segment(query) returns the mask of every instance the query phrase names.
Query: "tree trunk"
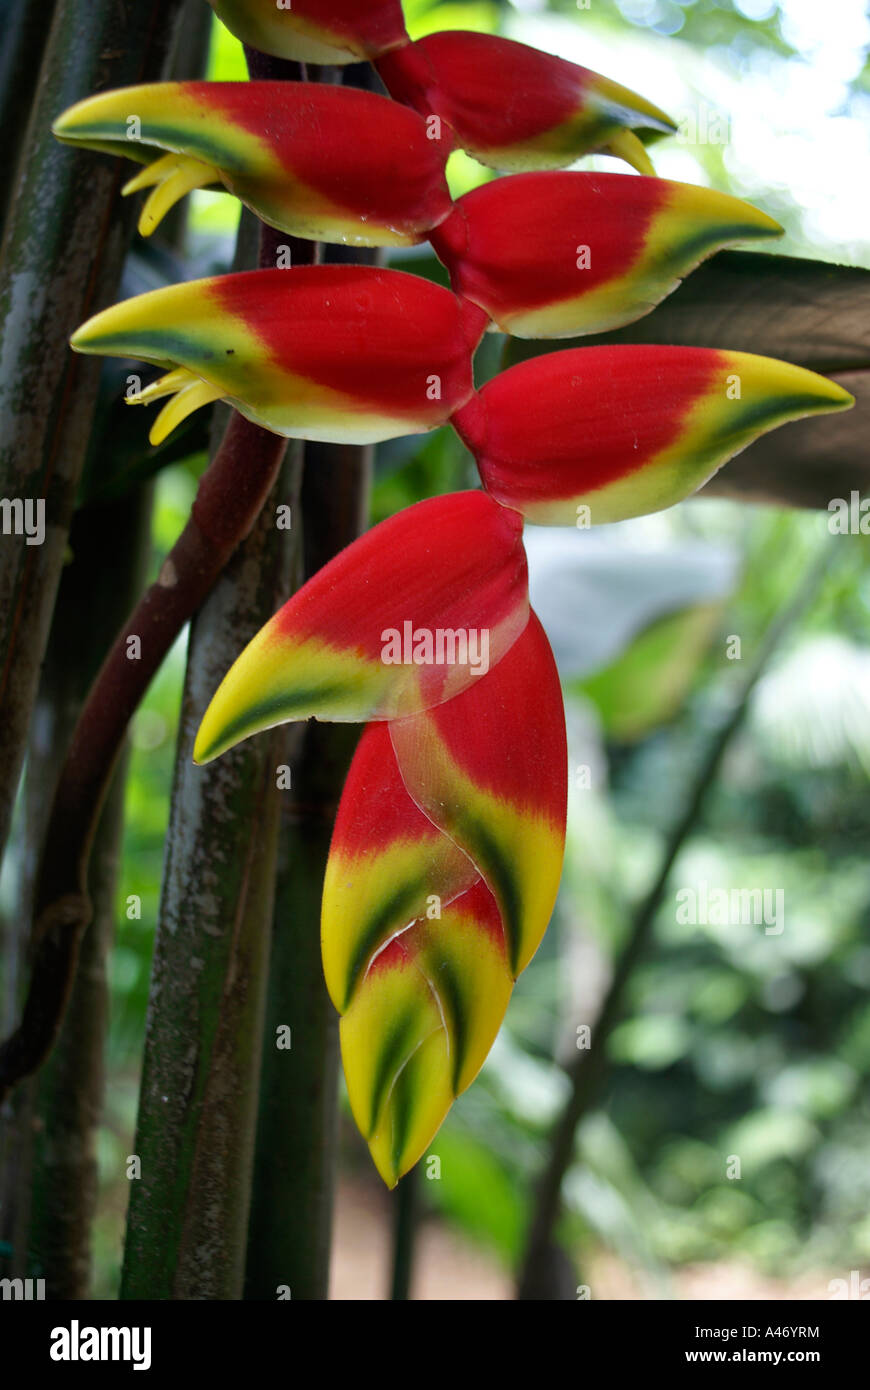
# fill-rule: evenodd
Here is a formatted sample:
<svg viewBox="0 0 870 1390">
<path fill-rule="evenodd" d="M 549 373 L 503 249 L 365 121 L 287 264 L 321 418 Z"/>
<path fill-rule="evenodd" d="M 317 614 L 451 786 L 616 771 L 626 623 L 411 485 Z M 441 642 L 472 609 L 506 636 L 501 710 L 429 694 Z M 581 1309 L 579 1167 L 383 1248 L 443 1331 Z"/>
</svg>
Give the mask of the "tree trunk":
<svg viewBox="0 0 870 1390">
<path fill-rule="evenodd" d="M 45 1277 L 47 1298 L 86 1298 L 90 1274 L 90 1231 L 96 1196 L 95 1136 L 102 1108 L 107 1005 L 106 957 L 113 937 L 115 891 L 123 807 L 123 772 L 120 768 L 101 819 L 92 859 L 90 883 L 95 915 L 83 942 L 81 966 L 56 1052 L 38 1080 L 26 1087 L 10 1102 L 2 1169 L 3 1239 L 13 1247 L 16 1275 Z M 66 568 L 61 582 L 36 706 L 29 749 L 17 852 L 20 859 L 18 915 L 22 938 L 29 922 L 36 861 L 50 803 L 49 792 L 83 700 L 120 621 L 142 583 L 149 546 L 150 489 L 108 505 L 91 507 L 78 515 L 71 534 L 74 560 Z M 18 959 L 26 958 L 27 941 L 8 944 Z"/>
<path fill-rule="evenodd" d="M 0 553 L 0 765 L 4 772 L 0 794 L 0 850 L 6 839 L 81 470 L 96 399 L 100 363 L 75 357 L 67 346 L 72 330 L 115 295 L 132 226 L 133 208 L 119 209 L 118 191 L 125 176 L 121 161 L 63 147 L 51 135 L 51 121 L 68 105 L 99 90 L 158 78 L 163 70 L 181 0 L 132 5 L 123 0 L 58 0 L 22 155 L 21 168 L 5 232 L 0 273 L 0 497 L 44 508 L 44 538 L 32 546 L 22 533 L 4 537 Z"/>
<path fill-rule="evenodd" d="M 298 732 L 293 752 L 293 790 L 282 823 L 254 1185 L 245 1291 L 246 1299 L 274 1299 L 277 1286 L 289 1287 L 295 1300 L 327 1299 L 336 1157 L 338 1065 L 338 1016 L 327 993 L 322 973 L 319 926 L 322 885 L 337 805 L 360 730 L 355 726 L 308 723 Z M 302 504 L 305 574 L 308 578 L 361 533 L 367 523 L 372 450 L 364 447 L 306 444 Z M 292 1050 L 275 1047 L 276 1029 L 283 1023 L 292 1029 Z"/>
<path fill-rule="evenodd" d="M 128 1299 L 235 1299 L 241 1296 L 281 796 L 276 777 L 282 733 L 246 742 L 204 768 L 192 765 L 192 747 L 202 714 L 228 667 L 274 610 L 290 583 L 292 561 L 285 533 L 276 528 L 275 505 L 294 500 L 299 458 L 291 459 L 253 531 L 221 577 L 192 626 L 153 971 L 136 1144 L 142 1176 L 133 1175 L 121 1297 Z"/>
<path fill-rule="evenodd" d="M 18 173 L 18 157 L 25 135 L 34 92 L 56 0 L 5 0 L 0 9 L 0 145 L 4 159 L 0 168 L 0 235 L 4 224 Z"/>
</svg>

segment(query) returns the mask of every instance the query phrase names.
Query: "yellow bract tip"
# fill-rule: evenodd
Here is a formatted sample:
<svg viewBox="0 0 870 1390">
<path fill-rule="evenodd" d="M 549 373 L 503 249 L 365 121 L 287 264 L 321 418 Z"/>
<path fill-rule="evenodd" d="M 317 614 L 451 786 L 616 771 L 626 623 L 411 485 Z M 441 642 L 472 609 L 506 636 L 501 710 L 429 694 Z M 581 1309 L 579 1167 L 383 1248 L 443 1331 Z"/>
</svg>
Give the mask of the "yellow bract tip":
<svg viewBox="0 0 870 1390">
<path fill-rule="evenodd" d="M 122 191 L 125 195 L 153 185 L 152 191 L 144 204 L 139 218 L 138 229 L 143 238 L 151 235 L 174 205 L 187 194 L 195 189 L 221 182 L 219 171 L 211 165 L 189 156 L 171 154 L 162 157 L 128 182 Z"/>
<path fill-rule="evenodd" d="M 854 397 L 837 382 L 812 370 L 790 363 L 754 354 L 733 352 L 727 355 L 733 365 L 737 387 L 733 399 L 738 402 L 749 399 L 781 401 L 789 417 L 798 418 L 802 414 L 849 409 L 855 404 Z"/>
<path fill-rule="evenodd" d="M 742 199 L 715 189 L 683 183 L 672 183 L 669 208 L 674 217 L 680 219 L 688 237 L 704 228 L 718 235 L 719 244 L 757 237 L 782 236 L 784 228 L 765 212 Z M 666 234 L 676 237 L 679 230 L 668 224 Z"/>
<path fill-rule="evenodd" d="M 178 368 L 162 376 L 136 395 L 124 398 L 131 404 L 147 404 L 170 395 L 174 395 L 200 380 L 196 375 L 185 368 Z"/>
<path fill-rule="evenodd" d="M 623 160 L 642 175 L 655 176 L 655 168 L 643 144 L 637 135 L 632 130 L 624 129 L 614 134 L 603 151 Z"/>
<path fill-rule="evenodd" d="M 222 397 L 224 390 L 200 379 L 195 379 L 176 393 L 161 410 L 149 433 L 149 441 L 155 447 L 161 444 L 177 426 L 198 409 Z"/>
</svg>

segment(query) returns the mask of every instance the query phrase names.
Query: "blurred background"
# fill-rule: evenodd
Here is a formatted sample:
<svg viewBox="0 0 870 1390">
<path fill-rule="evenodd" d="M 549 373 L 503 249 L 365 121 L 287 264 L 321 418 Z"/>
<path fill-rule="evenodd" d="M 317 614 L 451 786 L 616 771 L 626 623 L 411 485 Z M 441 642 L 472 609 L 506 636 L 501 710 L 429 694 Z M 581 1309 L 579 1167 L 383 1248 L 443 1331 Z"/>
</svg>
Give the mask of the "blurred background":
<svg viewBox="0 0 870 1390">
<path fill-rule="evenodd" d="M 826 512 L 803 513 L 702 498 L 658 516 L 580 534 L 529 529 L 533 600 L 551 637 L 565 684 L 571 747 L 571 811 L 564 883 L 551 931 L 517 988 L 502 1033 L 478 1081 L 455 1105 L 405 1201 L 417 1205 L 412 1292 L 416 1298 L 509 1298 L 553 1127 L 573 1102 L 579 1117 L 558 1232 L 579 1273 L 580 1295 L 596 1298 L 830 1298 L 833 1280 L 870 1275 L 870 864 L 866 853 L 870 826 L 870 564 L 862 535 L 831 536 Z M 572 0 L 456 3 L 404 0 L 412 36 L 443 28 L 475 28 L 516 37 L 610 75 L 671 112 L 680 132 L 654 149 L 659 174 L 741 194 L 780 219 L 788 235 L 778 251 L 856 265 L 868 265 L 869 25 L 861 0 Z M 144 1026 L 185 655 L 179 642 L 135 720 L 113 964 L 107 1112 L 99 1143 L 103 1186 L 96 1232 L 96 1296 L 116 1296 Z M 387 1197 L 345 1109 L 332 1296 L 357 1300 L 388 1296 L 396 1199 Z M 432 493 L 477 485 L 470 461 L 455 435 L 446 431 L 380 447 L 371 502 L 373 522 Z M 680 921 L 676 893 L 701 887 L 782 892 L 782 925 Z M 239 211 L 228 195 L 196 193 L 186 239 L 193 274 L 223 270 L 231 262 Z M 204 459 L 200 453 L 163 468 L 156 480 L 152 566 L 154 574 L 185 520 Z M 246 75 L 240 46 L 215 27 L 209 75 L 220 79 Z M 610 1023 L 603 1071 L 589 1087 L 581 1053 L 604 1008 Z M 491 176 L 465 155 L 451 162 L 454 192 Z M 436 274 L 427 249 L 392 262 Z M 16 898 L 14 859 L 0 888 L 7 905 Z M 127 919 L 130 895 L 141 897 L 141 919 Z M 585 167 L 625 167 L 598 156 Z"/>
</svg>

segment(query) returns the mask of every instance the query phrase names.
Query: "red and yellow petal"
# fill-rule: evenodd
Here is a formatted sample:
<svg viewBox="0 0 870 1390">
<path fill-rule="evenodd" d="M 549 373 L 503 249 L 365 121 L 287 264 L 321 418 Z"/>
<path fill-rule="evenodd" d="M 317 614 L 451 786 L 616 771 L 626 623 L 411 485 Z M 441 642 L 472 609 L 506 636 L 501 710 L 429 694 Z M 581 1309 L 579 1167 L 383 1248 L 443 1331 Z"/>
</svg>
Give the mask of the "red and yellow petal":
<svg viewBox="0 0 870 1390">
<path fill-rule="evenodd" d="M 507 966 L 504 940 L 496 902 L 480 881 L 443 910 L 440 919 L 417 921 L 381 951 L 363 978 L 341 1023 L 342 1056 L 351 1107 L 382 1177 L 390 1188 L 423 1155 L 457 1095 L 469 1085 L 485 1060 L 503 1019 L 514 983 Z"/>
<path fill-rule="evenodd" d="M 403 272 L 356 266 L 319 266 L 245 272 L 173 286 L 141 295 L 98 314 L 77 331 L 70 342 L 77 351 L 136 358 L 187 372 L 186 385 L 205 384 L 249 419 L 279 434 L 320 441 L 363 443 L 425 431 L 444 423 L 473 393 L 471 358 L 486 321 L 484 313 L 438 286 Z M 162 383 L 139 398 L 144 401 L 169 393 Z M 167 433 L 162 416 L 151 436 L 155 443 Z M 172 376 L 172 390 L 181 389 L 182 379 Z M 170 408 L 169 426 L 178 422 Z"/>
<path fill-rule="evenodd" d="M 664 112 L 631 91 L 590 70 L 512 40 L 475 32 L 441 31 L 380 57 L 377 67 L 390 93 L 425 116 L 437 115 L 453 132 L 459 144 L 483 163 L 504 171 L 562 168 L 590 151 L 608 149 L 647 173 L 653 172 L 641 141 L 674 132 L 676 126 Z"/>
<path fill-rule="evenodd" d="M 400 0 L 279 0 L 210 0 L 218 17 L 237 38 L 259 51 L 289 60 L 319 64 L 344 64 L 374 57 L 406 42 L 407 38 Z"/>
<path fill-rule="evenodd" d="M 286 721 L 311 717 L 341 721 L 390 719 L 445 701 L 481 679 L 476 645 L 485 643 L 488 666 L 497 667 L 528 622 L 527 572 L 519 514 L 498 506 L 482 492 L 469 492 L 438 497 L 413 506 L 373 528 L 318 572 L 259 632 L 228 673 L 203 718 L 193 754 L 198 762 L 207 762 L 251 734 Z"/>
<path fill-rule="evenodd" d="M 563 861 L 567 789 L 567 754 L 563 703 L 558 676 L 549 643 L 534 613 L 523 633 L 495 669 L 452 701 L 389 725 L 401 776 L 411 796 L 432 822 L 470 857 L 497 901 L 504 928 L 510 972 L 515 978 L 533 957 L 549 922 L 557 894 Z"/>
<path fill-rule="evenodd" d="M 220 183 L 267 222 L 295 236 L 360 245 L 406 245 L 418 243 L 449 214 L 452 206 L 444 174 L 449 142 L 430 139 L 424 121 L 412 111 L 384 97 L 356 89 L 311 83 L 259 82 L 185 82 L 132 87 L 91 97 L 64 112 L 53 125 L 54 134 L 65 142 L 125 155 L 145 163 L 161 150 L 177 158 L 162 158 L 127 185 L 125 192 L 151 187 L 139 225 L 144 235 L 152 232 L 176 199 L 194 187 Z"/>
<path fill-rule="evenodd" d="M 498 905 L 469 860 L 416 806 L 401 779 L 387 725 L 371 726 L 364 732 L 345 786 L 333 836 L 324 889 L 322 939 L 325 977 L 341 1018 L 342 1056 L 352 1110 L 384 1181 L 390 1186 L 422 1156 L 456 1097 L 472 1082 L 489 1052 L 505 1014 L 513 986 Z"/>
<path fill-rule="evenodd" d="M 322 951 L 326 984 L 337 1010 L 344 1012 L 376 954 L 411 922 L 425 919 L 435 903 L 440 911 L 480 877 L 468 857 L 421 812 L 406 790 L 397 765 L 387 723 L 369 725 L 362 736 L 346 781 L 333 833 L 324 886 L 322 912 Z"/>
<path fill-rule="evenodd" d="M 490 381 L 454 419 L 454 424 L 476 458 L 485 487 L 496 500 L 540 524 L 576 524 L 580 507 L 588 508 L 587 523 L 607 523 L 668 508 L 696 491 L 727 461 L 764 432 L 804 416 L 849 408 L 854 400 L 841 386 L 804 368 L 752 354 L 700 348 L 614 345 L 560 351 L 517 365 Z"/>
<path fill-rule="evenodd" d="M 567 756 L 561 694 L 550 648 L 534 614 L 523 633 L 499 664 L 468 689 L 437 709 L 365 731 L 343 794 L 325 879 L 322 927 L 324 968 L 330 992 L 340 1011 L 343 1061 L 352 1110 L 383 1179 L 391 1186 L 424 1154 L 456 1096 L 470 1084 L 488 1054 L 503 1019 L 517 973 L 528 963 L 548 922 L 558 886 L 564 844 Z"/>
<path fill-rule="evenodd" d="M 733 242 L 782 234 L 776 221 L 741 200 L 710 189 L 648 177 L 586 172 L 546 172 L 515 175 L 485 184 L 459 199 L 453 214 L 431 234 L 433 246 L 450 271 L 453 289 L 483 308 L 502 330 L 518 337 L 564 337 L 606 331 L 644 316 L 708 255 Z"/>
</svg>

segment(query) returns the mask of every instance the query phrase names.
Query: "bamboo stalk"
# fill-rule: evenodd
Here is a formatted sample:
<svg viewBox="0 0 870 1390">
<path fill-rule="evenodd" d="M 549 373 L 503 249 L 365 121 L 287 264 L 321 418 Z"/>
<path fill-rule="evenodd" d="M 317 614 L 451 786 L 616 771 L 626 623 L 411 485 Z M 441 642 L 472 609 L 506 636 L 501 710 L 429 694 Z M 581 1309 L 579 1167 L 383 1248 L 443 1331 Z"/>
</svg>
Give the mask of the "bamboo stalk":
<svg viewBox="0 0 870 1390">
<path fill-rule="evenodd" d="M 192 626 L 153 971 L 135 1152 L 141 1162 L 141 1177 L 132 1181 L 122 1288 L 122 1298 L 227 1299 L 241 1296 L 267 964 L 281 796 L 276 780 L 281 734 L 247 742 L 203 769 L 192 764 L 192 749 L 201 714 L 229 665 L 272 612 L 289 583 L 292 557 L 276 524 L 274 506 L 290 498 L 299 469 L 298 448 L 255 528 L 220 579 Z"/>
<path fill-rule="evenodd" d="M 58 0 L 22 154 L 21 170 L 3 240 L 0 273 L 0 363 L 0 497 L 44 505 L 44 537 L 41 544 L 29 545 L 23 535 L 5 536 L 0 551 L 0 764 L 4 772 L 0 793 L 0 848 L 5 843 L 69 528 L 96 399 L 99 364 L 73 357 L 67 338 L 82 321 L 115 294 L 132 228 L 132 207 L 119 212 L 118 195 L 123 175 L 119 161 L 61 147 L 51 134 L 51 121 L 63 108 L 91 92 L 157 78 L 163 70 L 181 0 L 155 0 L 154 4 L 129 6 L 122 0 Z"/>
<path fill-rule="evenodd" d="M 114 897 L 123 805 L 123 776 L 116 777 L 96 838 L 89 885 L 96 911 L 83 943 L 82 962 L 57 1050 L 36 1085 L 22 1089 L 3 1140 L 3 1239 L 14 1248 L 12 1260 L 17 1277 L 43 1276 L 48 1298 L 86 1298 L 90 1271 L 90 1230 L 96 1196 L 95 1142 L 103 1096 L 103 1055 L 107 1010 L 106 958 L 114 933 Z M 37 702 L 27 764 L 22 820 L 16 850 L 24 865 L 19 881 L 22 903 L 28 903 L 33 893 L 34 858 L 44 832 L 47 809 L 46 789 L 50 787 L 80 707 L 108 640 L 141 582 L 149 545 L 150 489 L 107 505 L 91 507 L 77 516 L 71 536 L 73 558 L 62 578 Z M 25 957 L 27 942 L 20 942 L 20 953 Z M 113 583 L 104 583 L 108 566 Z"/>
<path fill-rule="evenodd" d="M 56 0 L 7 0 L 0 11 L 2 30 L 0 34 L 0 147 L 4 155 L 0 175 L 0 234 L 4 224 L 16 182 L 19 152 L 23 142 L 43 54 Z"/>
<path fill-rule="evenodd" d="M 411 1296 L 416 1242 L 418 1227 L 420 1196 L 420 1168 L 418 1164 L 405 1175 L 390 1198 L 392 1206 L 393 1225 L 391 1286 L 390 1301 L 408 1301 Z"/>
<path fill-rule="evenodd" d="M 298 732 L 292 757 L 293 789 L 284 808 L 273 941 L 245 1297 L 251 1299 L 274 1298 L 277 1285 L 290 1286 L 294 1300 L 327 1298 L 336 1154 L 337 1094 L 339 1055 L 337 1014 L 328 996 L 322 974 L 319 925 L 322 884 L 337 804 L 360 731 L 357 727 L 308 723 Z M 306 449 L 302 504 L 305 576 L 313 574 L 360 533 L 367 519 L 371 450 L 352 446 L 308 445 Z M 292 1050 L 275 1047 L 276 1029 L 283 1023 L 292 1029 Z"/>
<path fill-rule="evenodd" d="M 64 1025 L 50 1063 L 39 1076 L 35 1102 L 34 1186 L 30 1241 L 31 1257 L 41 1265 L 48 1299 L 80 1299 L 89 1296 L 92 1226 L 97 1194 L 96 1133 L 102 1112 L 104 1081 L 104 1050 L 108 1019 L 107 958 L 114 939 L 115 905 L 124 804 L 124 762 L 122 757 L 100 820 L 90 866 L 89 889 L 95 912 L 83 939 L 81 960 Z M 73 525 L 74 562 L 63 575 L 40 697 L 54 723 L 42 766 L 27 771 L 32 797 L 44 805 L 45 793 L 68 740 L 71 727 L 108 640 L 142 582 L 150 545 L 150 491 L 83 512 Z"/>
<path fill-rule="evenodd" d="M 322 876 L 338 794 L 359 732 L 353 726 L 313 727 L 306 730 L 289 757 L 295 792 L 288 794 L 282 819 L 264 1043 L 255 1168 L 245 1287 L 246 1299 L 275 1300 L 278 1288 L 290 1288 L 294 1300 L 324 1300 L 328 1294 L 337 1121 L 338 1041 L 335 1012 L 322 980 L 319 923 Z"/>
<path fill-rule="evenodd" d="M 322 885 L 335 815 L 346 775 L 360 732 L 357 727 L 311 723 L 291 733 L 293 788 L 285 804 L 281 833 L 254 1180 L 245 1287 L 246 1299 L 275 1299 L 278 1286 L 291 1289 L 293 1300 L 324 1300 L 328 1297 L 330 1256 L 337 1155 L 338 1017 L 326 991 L 321 964 L 319 923 Z M 367 526 L 373 451 L 370 447 L 306 444 L 302 499 L 304 574 L 308 579 Z M 323 253 L 327 263 L 377 263 L 378 253 L 329 245 Z M 376 81 L 372 68 L 354 66 L 350 71 L 329 73 L 328 80 L 364 85 Z M 292 1048 L 276 1047 L 278 1027 L 291 1028 Z"/>
<path fill-rule="evenodd" d="M 275 480 L 287 442 L 233 413 L 219 451 L 201 480 L 191 517 L 154 583 L 139 602 L 108 655 L 91 690 L 71 740 L 55 795 L 41 863 L 35 906 L 34 953 L 29 990 L 19 1026 L 0 1048 L 0 1103 L 16 1082 L 42 1064 L 54 1043 L 72 987 L 81 936 L 90 919 L 91 905 L 87 890 L 87 869 L 93 836 L 114 765 L 131 718 L 151 680 L 182 628 L 205 598 L 243 536 L 250 531 Z M 128 637 L 141 639 L 141 660 L 128 660 Z"/>
</svg>

